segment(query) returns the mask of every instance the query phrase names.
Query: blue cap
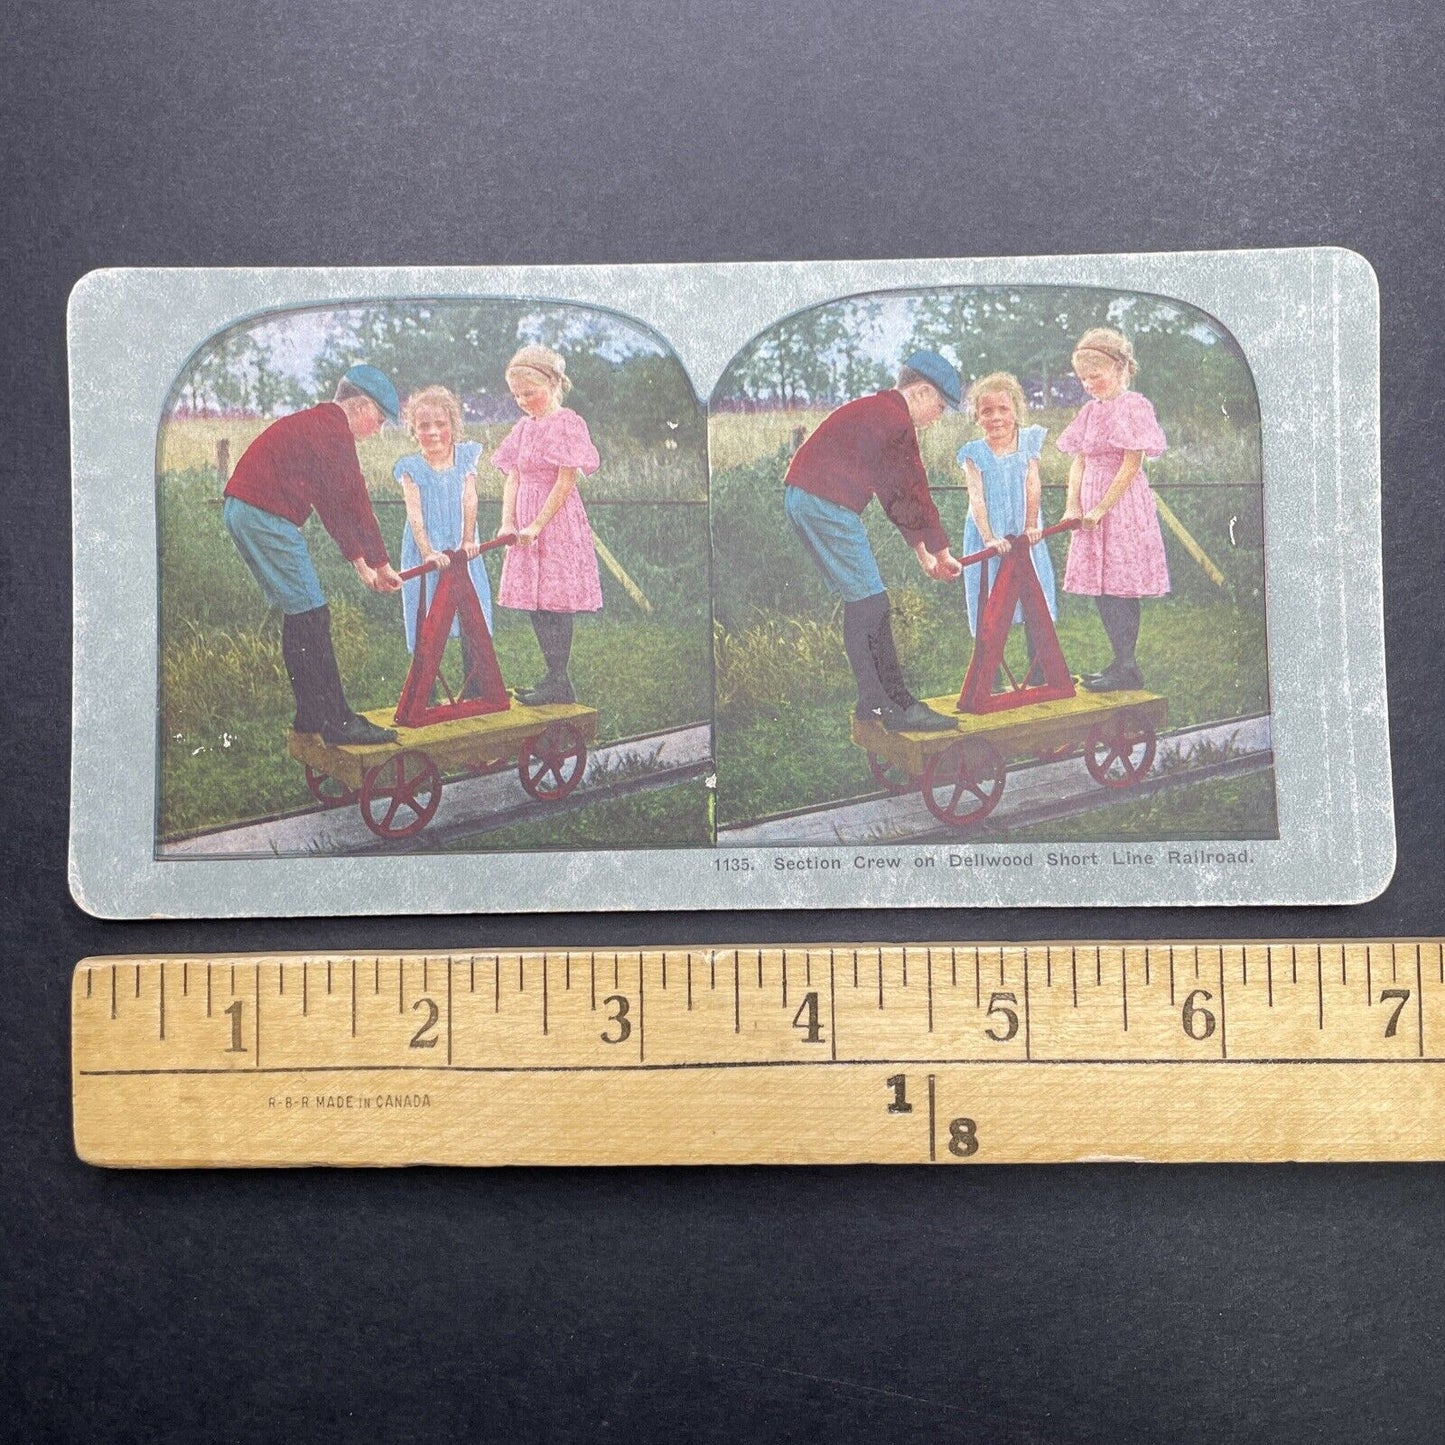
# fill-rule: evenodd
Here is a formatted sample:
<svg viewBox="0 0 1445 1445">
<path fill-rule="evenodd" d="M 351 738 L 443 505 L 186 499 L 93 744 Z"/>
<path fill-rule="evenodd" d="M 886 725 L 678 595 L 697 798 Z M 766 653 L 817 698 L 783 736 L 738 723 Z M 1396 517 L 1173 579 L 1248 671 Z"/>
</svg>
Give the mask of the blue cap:
<svg viewBox="0 0 1445 1445">
<path fill-rule="evenodd" d="M 951 408 L 958 409 L 961 401 L 962 384 L 958 372 L 944 357 L 933 351 L 924 350 L 915 352 L 904 361 L 904 367 L 916 373 L 937 388 Z"/>
<path fill-rule="evenodd" d="M 358 364 L 349 368 L 344 375 L 344 380 L 375 402 L 388 420 L 394 424 L 398 422 L 400 417 L 399 399 L 392 381 L 380 370 L 367 364 Z"/>
</svg>

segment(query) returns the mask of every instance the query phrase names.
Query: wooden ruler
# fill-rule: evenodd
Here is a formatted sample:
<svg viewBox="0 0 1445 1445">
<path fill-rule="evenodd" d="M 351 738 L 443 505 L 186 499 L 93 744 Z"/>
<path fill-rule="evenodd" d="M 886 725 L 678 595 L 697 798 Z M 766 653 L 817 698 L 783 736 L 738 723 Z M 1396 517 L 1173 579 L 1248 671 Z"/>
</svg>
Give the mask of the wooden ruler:
<svg viewBox="0 0 1445 1445">
<path fill-rule="evenodd" d="M 90 1163 L 114 1166 L 923 1162 L 1417 1160 L 1445 1157 L 1445 952 L 1440 939 L 795 947 L 381 955 L 94 958 L 77 965 L 73 985 L 74 1128 L 79 1155 Z"/>
</svg>

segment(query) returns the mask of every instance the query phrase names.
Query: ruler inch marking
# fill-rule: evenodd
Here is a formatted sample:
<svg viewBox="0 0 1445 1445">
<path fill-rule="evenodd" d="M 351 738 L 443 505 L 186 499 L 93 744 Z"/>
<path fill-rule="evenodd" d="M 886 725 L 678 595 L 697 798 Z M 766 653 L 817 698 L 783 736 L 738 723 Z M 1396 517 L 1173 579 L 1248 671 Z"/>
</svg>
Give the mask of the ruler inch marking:
<svg viewBox="0 0 1445 1445">
<path fill-rule="evenodd" d="M 1415 947 L 1417 1016 L 1418 1034 L 1418 1057 L 1424 1059 L 1423 982 L 1421 948 L 1418 942 Z M 1392 943 L 1392 955 L 1394 947 Z"/>
<path fill-rule="evenodd" d="M 1029 963 L 1029 953 L 1026 946 L 1023 953 L 1024 1033 L 1024 1048 L 1026 1060 L 1031 1060 L 1032 1056 L 1031 1045 L 1031 1013 Z"/>
<path fill-rule="evenodd" d="M 1226 1008 L 1225 987 L 1225 964 L 1224 960 L 1225 950 L 1221 945 L 1219 949 L 1219 1003 L 1220 1007 L 1219 1024 L 1221 1058 L 1228 1060 L 1227 1043 Z"/>
<path fill-rule="evenodd" d="M 932 1034 L 934 1029 L 933 975 L 932 970 L 932 950 L 930 946 L 926 950 L 927 1021 L 927 1031 Z"/>
<path fill-rule="evenodd" d="M 1129 1030 L 1128 996 L 1127 977 L 1127 947 L 1121 947 L 1120 951 L 1121 959 L 1121 995 L 1123 1031 L 1127 1034 Z"/>
<path fill-rule="evenodd" d="M 759 1119 L 756 1154 L 751 1126 L 727 1140 L 701 1132 L 693 1142 L 687 1130 L 668 1130 L 655 1123 L 672 1103 L 685 1111 L 704 1109 L 711 1086 L 705 1083 L 614 1086 L 632 1139 L 620 1153 L 630 1162 L 646 1162 L 651 1148 L 656 1162 L 724 1162 L 715 1152 L 721 1147 L 727 1162 L 827 1158 L 839 1163 L 921 1158 L 916 1132 L 882 1135 L 869 1120 L 868 1090 L 877 1086 L 874 1072 L 906 1070 L 913 1081 L 923 1072 L 930 1083 L 929 1159 L 952 1163 L 949 1138 L 937 1139 L 953 1113 L 1000 1115 L 993 1120 L 979 1157 L 1001 1162 L 1040 1162 L 1046 1159 L 1118 1157 L 1184 1160 L 1364 1159 L 1368 1149 L 1378 1147 L 1378 1159 L 1425 1159 L 1445 1145 L 1445 1072 L 1406 1077 L 1397 1071 L 1407 1063 L 1445 1070 L 1445 1021 L 1425 1020 L 1428 1010 L 1445 1011 L 1445 988 L 1427 998 L 1422 982 L 1431 965 L 1428 950 L 1434 948 L 1436 974 L 1445 970 L 1445 945 L 1438 939 L 1355 938 L 1264 942 L 1204 939 L 1174 943 L 1110 941 L 1051 944 L 1004 943 L 975 945 L 976 985 L 981 996 L 981 954 L 993 951 L 1001 984 L 1021 990 L 1021 1037 L 1008 1058 L 998 1058 L 967 1029 L 961 1036 L 947 1010 L 940 1018 L 936 989 L 955 983 L 960 945 L 949 945 L 949 974 L 937 974 L 932 943 L 882 944 L 869 948 L 792 944 L 756 950 L 760 973 L 764 951 L 777 952 L 781 975 L 750 1002 L 749 1042 L 741 1041 L 741 955 L 754 949 L 730 949 L 734 960 L 732 1028 L 727 1027 L 725 1003 L 714 1011 L 696 1004 L 695 949 L 685 951 L 687 1009 L 698 1016 L 684 1025 L 684 1010 L 664 1006 L 656 1019 L 646 1018 L 646 974 L 673 962 L 659 950 L 638 949 L 634 1023 L 637 1051 L 598 1049 L 584 1026 L 576 1037 L 570 1014 L 552 1017 L 549 951 L 510 952 L 519 969 L 519 990 L 525 992 L 525 960 L 541 965 L 540 1037 L 551 1040 L 548 1054 L 537 1053 L 538 1029 L 529 1009 L 512 1012 L 491 1035 L 467 1033 L 482 1026 L 484 1007 L 456 1018 L 457 966 L 466 959 L 469 989 L 475 992 L 476 955 L 446 955 L 446 1048 L 431 1050 L 431 1063 L 383 1062 L 410 1051 L 392 1048 L 397 1024 L 388 1024 L 389 1007 L 360 1009 L 360 971 L 365 956 L 324 953 L 314 961 L 326 968 L 328 994 L 336 995 L 335 967 L 349 969 L 348 1046 L 328 998 L 313 1027 L 309 1020 L 309 955 L 194 956 L 206 974 L 206 1010 L 203 1015 L 199 974 L 196 1009 L 175 1006 L 173 964 L 181 963 L 182 998 L 188 998 L 189 956 L 84 960 L 75 970 L 71 993 L 75 1033 L 76 1133 L 82 1158 L 134 1167 L 286 1163 L 405 1163 L 395 1151 L 417 1148 L 416 1158 L 435 1163 L 460 1155 L 475 1162 L 613 1162 L 614 1146 L 567 1139 L 560 1112 L 578 1096 L 565 1093 L 562 1077 L 601 1073 L 690 1071 L 699 1082 L 711 1071 L 721 1081 L 739 1068 L 753 1072 L 739 1077 L 735 1099 L 745 1102 L 744 1119 Z M 238 1084 L 249 1073 L 280 1081 L 286 1074 L 317 1075 L 316 1093 L 369 1088 L 363 1079 L 392 1072 L 398 1083 L 377 1082 L 376 1089 L 426 1088 L 434 1105 L 438 1092 L 430 1083 L 400 1084 L 410 1075 L 448 1070 L 459 1081 L 464 1075 L 511 1074 L 524 1130 L 504 1140 L 494 1119 L 456 1145 L 440 1144 L 433 1120 L 419 1115 L 407 1131 L 366 1126 L 335 1132 L 332 1143 L 304 1128 L 309 1115 L 293 1115 L 286 1128 L 266 1121 L 266 1083 Z M 1037 1098 L 1042 1084 L 996 1071 L 1003 1064 L 1110 1070 L 1117 1085 L 1103 1085 L 1104 1074 L 1051 1076 L 1114 1089 L 1113 1116 L 1072 1138 L 1023 1101 Z M 1156 1030 L 1156 1009 L 1163 1001 L 1165 978 L 1160 979 L 1158 1003 L 1151 991 L 1153 964 L 1170 958 L 1170 993 L 1178 998 L 1173 953 L 1180 948 L 1192 950 L 1199 986 L 1206 989 L 1204 953 L 1217 951 L 1211 969 L 1217 979 L 1217 1048 L 1205 1051 L 1179 1033 L 1177 1013 L 1171 1030 Z M 797 1033 L 775 1024 L 767 996 L 775 985 L 786 990 L 789 1012 L 800 1002 L 795 976 L 801 946 L 810 999 L 828 987 L 827 1049 L 789 1049 Z M 844 1075 L 811 1076 L 796 1088 L 820 1122 L 835 1126 L 806 1145 L 762 1124 L 788 1097 L 779 1069 L 822 1066 L 845 1070 Z M 845 1009 L 841 1024 L 837 1010 L 837 965 L 851 957 L 861 987 L 861 958 L 874 952 L 879 1015 L 854 1017 Z M 1074 1014 L 1046 994 L 1038 1056 L 1033 1051 L 1033 1008 L 1040 948 L 1043 952 L 1047 988 L 1052 988 L 1052 947 L 1070 947 Z M 1111 1023 L 1106 989 L 1078 997 L 1078 951 L 1093 947 L 1099 980 L 1104 947 L 1120 949 L 1120 1030 Z M 1170 1113 L 1170 1127 L 1156 1130 L 1156 1104 L 1171 1097 L 1157 1079 L 1138 1070 L 1167 1068 L 1188 1100 L 1195 1088 L 1209 1090 L 1201 1123 L 1190 1130 Z M 897 948 L 900 986 L 906 969 L 916 996 L 916 947 L 925 950 L 925 1008 L 889 1005 L 886 961 Z M 1375 948 L 1382 949 L 1379 965 L 1385 993 L 1416 992 L 1416 1050 L 1408 1052 L 1408 1025 L 1393 1029 L 1396 1002 L 1374 991 Z M 398 1004 L 403 1013 L 410 1000 L 404 969 L 419 962 L 423 965 L 422 987 L 430 996 L 429 954 L 398 955 Z M 1236 1126 L 1253 1093 L 1237 1070 L 1258 1068 L 1259 1124 L 1242 1135 Z M 1307 982 L 1298 977 L 1312 947 L 1316 956 L 1316 1033 L 1307 1029 Z M 1239 948 L 1239 1004 L 1234 1053 L 1229 1046 L 1230 972 Z M 255 1008 L 250 1062 L 224 1046 L 246 1034 L 241 999 Z M 1331 1100 L 1331 1111 L 1295 1120 L 1300 1101 L 1316 1097 L 1306 1077 L 1318 1078 L 1319 1098 Z M 484 1099 L 483 1083 L 459 1084 L 453 1097 L 441 1086 L 446 1105 Z M 1186 1071 L 1203 1063 L 1234 1069 L 1234 1074 L 1207 1085 Z M 1145 995 L 1137 980 L 1130 995 L 1129 948 L 1141 948 Z M 1331 966 L 1331 997 L 1323 993 L 1324 954 L 1339 948 L 1339 984 Z M 188 1076 L 216 1080 L 194 1090 L 145 1081 Z M 1274 998 L 1273 963 L 1289 949 L 1289 973 L 1281 972 L 1282 998 Z M 127 971 L 127 996 L 138 1004 L 123 1020 L 119 1015 L 119 977 Z M 222 1006 L 230 1016 L 223 1029 L 213 1024 L 218 968 Z M 106 1095 L 106 1079 L 136 1079 L 128 1093 Z M 285 974 L 293 964 L 302 967 L 302 986 L 287 993 Z M 145 979 L 150 978 L 157 1012 L 145 1021 Z M 107 1029 L 103 969 L 110 974 L 110 1021 L 121 1026 Z M 1416 1106 L 1422 1125 L 1412 1143 L 1407 1105 Z M 596 954 L 587 950 L 594 1008 L 601 1002 L 595 991 Z M 1361 950 L 1355 981 L 1348 979 L 1351 948 Z M 499 1004 L 500 954 L 494 955 L 494 1004 Z M 717 972 L 719 948 L 708 952 L 710 988 Z M 812 962 L 823 964 L 826 950 L 826 975 L 813 984 Z M 1329 1119 L 1348 1125 L 1333 1143 Z M 280 1001 L 274 1016 L 266 1014 L 264 995 Z M 1191 1040 L 1209 1016 L 1200 1013 L 1188 1035 Z M 198 1129 L 204 1108 L 217 1126 Z M 106 1133 L 125 1146 L 117 1153 L 109 1150 Z M 212 1157 L 196 1159 L 197 1138 Z M 852 1029 L 845 1049 L 840 1031 L 842 1022 Z M 565 977 L 571 973 L 571 951 L 564 951 Z M 267 969 L 274 967 L 277 989 L 272 994 Z M 373 958 L 374 990 L 380 973 L 378 955 Z M 1308 1066 L 1317 1072 L 1309 1077 L 1290 1066 Z M 291 1010 L 289 1000 L 299 994 L 300 1009 Z M 1017 961 L 1023 978 L 1008 976 Z M 543 1085 L 542 1076 L 556 1077 L 556 1086 Z M 1263 947 L 1263 957 L 1250 957 L 1252 947 Z M 244 976 L 247 965 L 253 970 L 249 990 Z M 347 1073 L 357 1074 L 357 1085 L 344 1082 Z M 276 1093 L 296 1094 L 281 1083 Z M 1380 1038 L 1388 1021 L 1390 1038 Z M 1262 993 L 1267 1010 L 1257 1008 Z M 529 1129 L 534 1117 L 541 1132 Z M 1005 1080 L 1018 1079 L 1017 1091 Z M 1289 993 L 1292 984 L 1305 995 Z"/>
<path fill-rule="evenodd" d="M 829 949 L 829 1001 L 830 1023 L 830 1055 L 831 1061 L 836 1062 L 838 1057 L 837 1044 L 835 965 L 834 951 Z"/>
</svg>

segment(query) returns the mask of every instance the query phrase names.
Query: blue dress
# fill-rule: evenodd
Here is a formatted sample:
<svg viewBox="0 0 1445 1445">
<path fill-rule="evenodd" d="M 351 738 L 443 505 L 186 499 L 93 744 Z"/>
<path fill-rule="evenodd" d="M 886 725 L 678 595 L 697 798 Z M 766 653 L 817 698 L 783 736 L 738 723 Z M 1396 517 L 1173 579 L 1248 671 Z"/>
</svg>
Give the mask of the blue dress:
<svg viewBox="0 0 1445 1445">
<path fill-rule="evenodd" d="M 419 491 L 423 524 L 432 546 L 438 550 L 451 550 L 462 546 L 462 499 L 466 476 L 476 472 L 483 447 L 475 442 L 456 443 L 451 468 L 436 472 L 419 453 L 403 457 L 395 464 L 394 477 L 399 484 L 405 479 L 415 484 Z M 403 617 L 408 650 L 415 651 L 416 612 L 419 590 L 424 583 L 434 585 L 435 573 L 403 583 Z M 492 629 L 492 600 L 490 584 L 483 558 L 477 556 L 468 566 L 488 627 Z M 403 533 L 401 551 L 401 570 L 419 565 L 423 559 L 408 520 Z M 459 624 L 454 618 L 450 636 L 459 636 Z"/>
<path fill-rule="evenodd" d="M 960 465 L 971 460 L 982 477 L 984 502 L 994 537 L 1021 535 L 1025 531 L 1027 464 L 1039 457 L 1047 430 L 1041 426 L 1028 426 L 1019 430 L 1016 451 L 997 457 L 982 437 L 965 444 L 957 454 Z M 1052 618 L 1057 616 L 1054 572 L 1046 541 L 1033 546 L 1030 554 Z M 976 635 L 981 566 L 968 567 L 964 576 L 970 632 Z M 982 550 L 986 546 L 970 512 L 964 531 L 962 551 L 968 555 Z M 996 555 L 987 562 L 991 587 L 1002 559 Z M 1016 609 L 1013 625 L 1023 622 L 1022 609 Z M 1037 526 L 1046 527 L 1041 503 Z"/>
</svg>

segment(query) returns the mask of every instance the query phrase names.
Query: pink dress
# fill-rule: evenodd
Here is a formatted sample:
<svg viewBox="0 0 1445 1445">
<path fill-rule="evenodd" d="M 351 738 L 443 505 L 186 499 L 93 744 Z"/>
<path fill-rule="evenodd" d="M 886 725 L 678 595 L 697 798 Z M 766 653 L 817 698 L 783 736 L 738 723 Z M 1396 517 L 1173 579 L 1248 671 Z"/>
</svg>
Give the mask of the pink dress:
<svg viewBox="0 0 1445 1445">
<path fill-rule="evenodd" d="M 1063 585 L 1068 593 L 1134 598 L 1163 596 L 1171 591 L 1167 563 L 1154 495 L 1141 468 L 1133 481 L 1094 531 L 1081 528 L 1072 534 Z M 1080 502 L 1085 513 L 1098 504 L 1112 483 L 1127 451 L 1140 451 L 1149 457 L 1159 457 L 1167 445 L 1149 399 L 1128 389 L 1110 400 L 1090 399 L 1055 443 L 1062 453 L 1083 455 L 1084 463 Z"/>
<path fill-rule="evenodd" d="M 592 533 L 579 491 L 575 488 L 531 546 L 507 548 L 497 599 L 501 606 L 528 611 L 586 612 L 601 610 L 603 603 Z M 572 410 L 563 408 L 544 417 L 520 419 L 491 459 L 504 474 L 519 468 L 520 478 L 516 501 L 517 526 L 526 527 L 540 513 L 563 467 L 575 467 L 590 476 L 601 464 L 584 419 Z"/>
</svg>

